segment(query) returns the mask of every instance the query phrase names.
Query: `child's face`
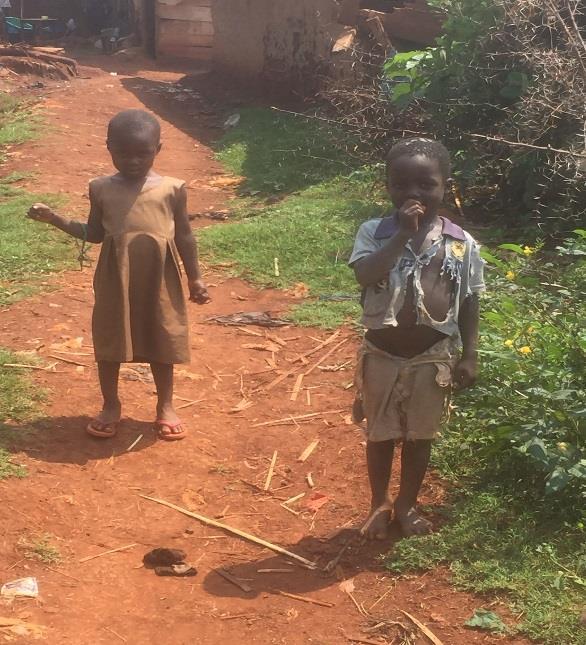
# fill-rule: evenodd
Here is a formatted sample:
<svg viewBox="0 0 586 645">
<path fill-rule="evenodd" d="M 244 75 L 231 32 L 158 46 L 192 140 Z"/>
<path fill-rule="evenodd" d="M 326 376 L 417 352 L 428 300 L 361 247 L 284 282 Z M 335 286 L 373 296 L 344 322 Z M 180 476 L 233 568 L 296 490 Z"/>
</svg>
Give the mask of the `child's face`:
<svg viewBox="0 0 586 645">
<path fill-rule="evenodd" d="M 396 208 L 400 209 L 407 200 L 414 200 L 419 202 L 425 207 L 426 215 L 435 215 L 443 201 L 446 188 L 446 179 L 443 175 L 438 161 L 422 155 L 416 155 L 412 156 L 404 155 L 392 161 L 388 169 L 387 184 L 387 190 Z"/>
<path fill-rule="evenodd" d="M 129 132 L 131 133 L 119 135 L 108 141 L 107 146 L 112 158 L 113 166 L 126 178 L 135 180 L 144 178 L 149 172 L 153 165 L 156 156 L 161 149 L 161 145 L 155 137 L 149 132 L 141 133 Z"/>
</svg>

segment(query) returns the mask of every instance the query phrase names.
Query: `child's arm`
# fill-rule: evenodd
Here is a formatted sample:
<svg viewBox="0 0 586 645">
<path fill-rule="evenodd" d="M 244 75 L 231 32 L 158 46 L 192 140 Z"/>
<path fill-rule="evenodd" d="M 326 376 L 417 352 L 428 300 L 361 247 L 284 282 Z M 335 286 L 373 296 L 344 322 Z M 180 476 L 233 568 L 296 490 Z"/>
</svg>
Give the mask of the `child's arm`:
<svg viewBox="0 0 586 645">
<path fill-rule="evenodd" d="M 362 287 L 366 287 L 375 284 L 388 277 L 389 272 L 395 265 L 402 253 L 406 242 L 418 232 L 418 221 L 424 212 L 422 205 L 414 200 L 409 200 L 398 210 L 399 230 L 384 246 L 354 263 L 354 271 L 357 280 Z"/>
<path fill-rule="evenodd" d="M 456 389 L 464 389 L 474 385 L 477 375 L 478 357 L 477 352 L 479 328 L 479 298 L 477 294 L 472 294 L 465 299 L 460 309 L 458 323 L 463 346 L 462 355 L 460 360 L 455 368 L 453 376 L 454 385 Z"/>
<path fill-rule="evenodd" d="M 56 213 L 47 205 L 40 203 L 35 204 L 28 210 L 28 217 L 34 220 L 50 224 L 76 238 L 84 240 L 91 243 L 101 243 L 104 238 L 104 230 L 102 224 L 100 209 L 91 200 L 91 207 L 87 224 L 82 222 L 70 219 Z"/>
<path fill-rule="evenodd" d="M 190 295 L 190 300 L 199 304 L 206 304 L 211 300 L 204 282 L 201 277 L 198 260 L 198 253 L 197 244 L 189 220 L 187 213 L 187 193 L 184 186 L 180 189 L 178 201 L 174 215 L 175 219 L 175 244 L 182 260 L 187 277 Z"/>
</svg>

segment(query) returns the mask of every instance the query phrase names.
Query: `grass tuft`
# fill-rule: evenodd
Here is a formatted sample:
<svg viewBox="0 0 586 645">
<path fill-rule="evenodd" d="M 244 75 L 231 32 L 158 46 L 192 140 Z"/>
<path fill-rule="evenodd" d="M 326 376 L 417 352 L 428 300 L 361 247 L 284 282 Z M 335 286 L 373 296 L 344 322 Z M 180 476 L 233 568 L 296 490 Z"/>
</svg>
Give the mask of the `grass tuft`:
<svg viewBox="0 0 586 645">
<path fill-rule="evenodd" d="M 18 546 L 27 559 L 36 560 L 48 565 L 53 564 L 59 564 L 62 560 L 62 556 L 58 548 L 52 542 L 53 536 L 46 534 L 30 536 L 22 536 L 18 542 Z"/>
<path fill-rule="evenodd" d="M 8 449 L 12 443 L 14 431 L 5 423 L 9 422 L 29 420 L 33 417 L 44 394 L 31 380 L 25 369 L 4 367 L 5 363 L 14 364 L 33 364 L 34 360 L 27 354 L 14 354 L 0 348 L 0 480 L 10 477 L 23 477 L 27 474 L 25 468 L 12 462 L 12 457 Z"/>
<path fill-rule="evenodd" d="M 554 509 L 521 504 L 514 496 L 494 486 L 490 490 L 460 492 L 441 530 L 429 536 L 399 542 L 386 559 L 387 568 L 396 573 L 428 570 L 440 565 L 449 565 L 454 584 L 464 590 L 481 594 L 499 595 L 505 593 L 513 611 L 518 617 L 516 628 L 530 637 L 552 645 L 578 645 L 586 642 L 586 630 L 579 622 L 586 586 L 586 533 L 580 523 L 561 523 Z"/>
<path fill-rule="evenodd" d="M 13 175 L 0 180 L 0 306 L 4 306 L 30 295 L 40 288 L 42 280 L 47 274 L 72 266 L 75 255 L 74 243 L 64 234 L 39 223 L 26 219 L 25 214 L 35 201 L 42 201 L 56 207 L 62 202 L 51 195 L 37 195 L 29 193 L 14 184 L 23 177 Z"/>
</svg>

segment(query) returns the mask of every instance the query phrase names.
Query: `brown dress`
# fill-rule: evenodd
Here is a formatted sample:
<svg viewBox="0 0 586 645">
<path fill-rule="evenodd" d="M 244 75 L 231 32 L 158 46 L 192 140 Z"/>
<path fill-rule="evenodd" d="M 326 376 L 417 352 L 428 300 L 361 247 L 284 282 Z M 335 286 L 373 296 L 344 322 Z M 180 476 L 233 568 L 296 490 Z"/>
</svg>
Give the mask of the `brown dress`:
<svg viewBox="0 0 586 645">
<path fill-rule="evenodd" d="M 95 304 L 92 325 L 96 361 L 128 362 L 156 362 L 169 364 L 189 362 L 188 326 L 178 253 L 174 242 L 175 230 L 174 214 L 183 182 L 173 178 L 163 177 L 142 187 L 133 185 L 116 176 L 99 178 L 90 182 L 90 194 L 93 208 L 101 218 L 104 231 L 104 237 L 94 279 Z"/>
</svg>

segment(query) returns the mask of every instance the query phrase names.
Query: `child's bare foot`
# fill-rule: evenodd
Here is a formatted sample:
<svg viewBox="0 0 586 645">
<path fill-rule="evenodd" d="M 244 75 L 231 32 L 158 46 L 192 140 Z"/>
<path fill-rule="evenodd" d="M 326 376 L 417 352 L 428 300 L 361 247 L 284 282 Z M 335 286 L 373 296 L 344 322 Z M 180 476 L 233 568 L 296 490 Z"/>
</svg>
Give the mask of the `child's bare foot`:
<svg viewBox="0 0 586 645">
<path fill-rule="evenodd" d="M 363 527 L 361 529 L 361 534 L 370 540 L 385 540 L 388 536 L 388 530 L 392 515 L 392 504 L 388 499 L 382 504 L 372 506 L 370 515 Z"/>
<path fill-rule="evenodd" d="M 432 524 L 418 513 L 415 507 L 406 508 L 400 504 L 395 504 L 395 517 L 399 524 L 402 532 L 405 537 L 409 537 L 419 535 L 426 535 L 430 533 L 432 529 Z"/>
<path fill-rule="evenodd" d="M 89 423 L 86 429 L 89 435 L 101 438 L 112 438 L 117 432 L 121 416 L 121 404 L 119 400 L 118 402 L 110 404 L 104 404 L 103 408 L 99 414 Z"/>
<path fill-rule="evenodd" d="M 157 419 L 155 422 L 155 428 L 160 438 L 164 440 L 171 441 L 183 439 L 185 437 L 186 433 L 177 414 L 172 406 L 157 407 Z"/>
</svg>

